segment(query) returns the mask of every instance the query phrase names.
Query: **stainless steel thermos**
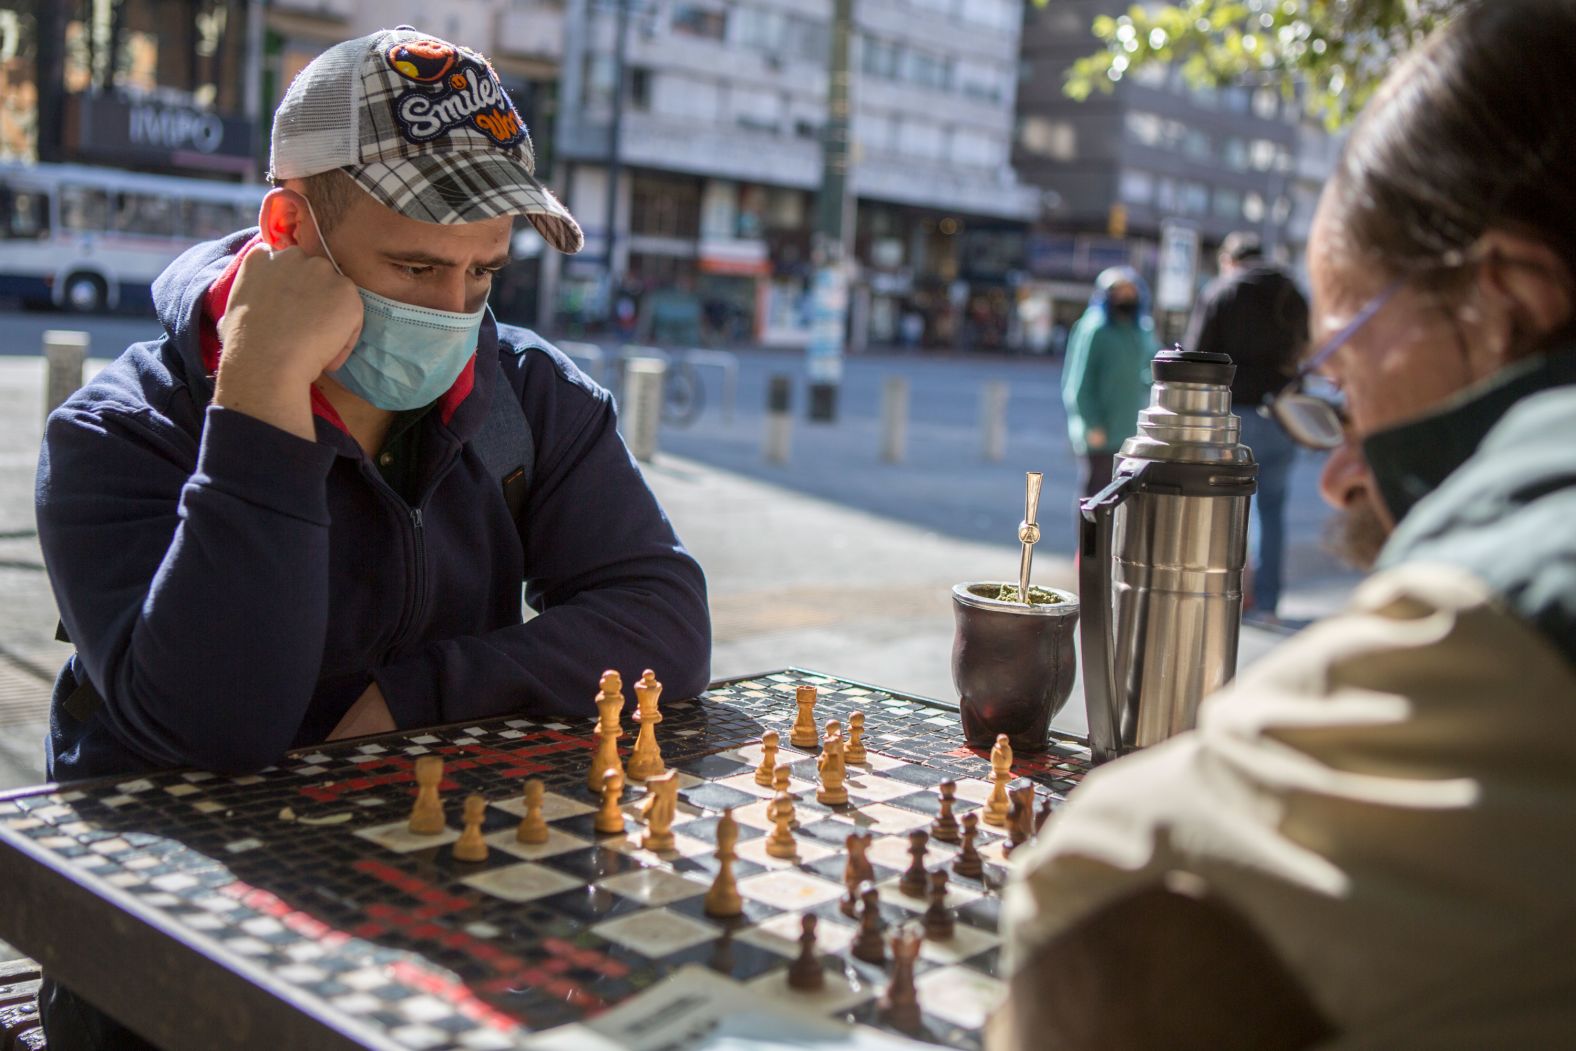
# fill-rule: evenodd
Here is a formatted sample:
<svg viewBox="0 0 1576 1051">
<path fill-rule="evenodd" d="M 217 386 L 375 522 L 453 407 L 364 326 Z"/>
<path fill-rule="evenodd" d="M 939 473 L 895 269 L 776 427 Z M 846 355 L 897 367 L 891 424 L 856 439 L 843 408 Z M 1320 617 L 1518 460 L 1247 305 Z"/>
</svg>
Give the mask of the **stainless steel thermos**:
<svg viewBox="0 0 1576 1051">
<path fill-rule="evenodd" d="M 1140 413 L 1137 433 L 1121 445 L 1111 485 L 1081 502 L 1080 559 L 1083 677 L 1091 747 L 1097 761 L 1152 744 L 1193 726 L 1200 700 L 1232 678 L 1236 664 L 1250 498 L 1256 488 L 1258 468 L 1249 449 L 1239 442 L 1239 420 L 1231 411 L 1230 382 L 1235 369 L 1227 355 L 1184 351 L 1179 346 L 1155 356 L 1150 404 Z"/>
</svg>

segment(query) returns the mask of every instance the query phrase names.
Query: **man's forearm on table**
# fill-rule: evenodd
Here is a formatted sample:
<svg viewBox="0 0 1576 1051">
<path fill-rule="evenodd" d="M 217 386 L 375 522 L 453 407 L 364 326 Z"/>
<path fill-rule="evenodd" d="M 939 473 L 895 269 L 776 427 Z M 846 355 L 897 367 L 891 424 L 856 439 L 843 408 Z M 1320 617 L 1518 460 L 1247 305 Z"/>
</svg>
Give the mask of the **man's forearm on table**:
<svg viewBox="0 0 1576 1051">
<path fill-rule="evenodd" d="M 59 436 L 49 499 L 40 505 L 40 534 L 65 621 L 90 679 L 105 702 L 103 715 L 126 744 L 159 764 L 189 763 L 223 769 L 251 768 L 272 762 L 287 747 L 313 694 L 326 633 L 328 522 L 324 483 L 332 452 L 234 414 L 212 409 L 194 469 L 182 486 L 167 464 L 149 466 L 149 451 L 124 443 L 73 451 L 71 435 Z M 119 492 L 115 501 L 92 499 L 101 479 L 148 478 L 154 488 L 162 475 L 173 475 L 170 492 Z M 89 517 L 98 508 L 161 504 L 177 509 L 172 534 L 169 511 L 138 521 Z"/>
<path fill-rule="evenodd" d="M 548 610 L 530 621 L 477 636 L 436 641 L 412 657 L 377 670 L 376 677 L 397 725 L 403 728 L 515 713 L 579 715 L 596 713 L 591 704 L 600 671 L 616 667 L 630 681 L 649 667 L 664 684 L 665 698 L 693 697 L 708 685 L 711 637 L 704 591 L 658 599 L 648 591 L 633 587 L 605 589 Z"/>
</svg>

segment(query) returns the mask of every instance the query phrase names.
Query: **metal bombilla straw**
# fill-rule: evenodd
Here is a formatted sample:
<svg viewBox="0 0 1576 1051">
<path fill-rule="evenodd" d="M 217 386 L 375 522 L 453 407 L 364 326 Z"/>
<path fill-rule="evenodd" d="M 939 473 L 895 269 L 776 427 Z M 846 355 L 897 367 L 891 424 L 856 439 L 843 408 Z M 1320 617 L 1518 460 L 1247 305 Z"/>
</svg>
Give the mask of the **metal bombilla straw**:
<svg viewBox="0 0 1576 1051">
<path fill-rule="evenodd" d="M 1019 601 L 1029 606 L 1029 591 L 1033 552 L 1033 546 L 1040 538 L 1040 529 L 1037 523 L 1037 514 L 1043 483 L 1043 474 L 1039 472 L 1026 472 L 1026 499 L 1024 517 L 1018 528 L 1018 538 L 1022 546 L 1019 574 Z"/>
</svg>

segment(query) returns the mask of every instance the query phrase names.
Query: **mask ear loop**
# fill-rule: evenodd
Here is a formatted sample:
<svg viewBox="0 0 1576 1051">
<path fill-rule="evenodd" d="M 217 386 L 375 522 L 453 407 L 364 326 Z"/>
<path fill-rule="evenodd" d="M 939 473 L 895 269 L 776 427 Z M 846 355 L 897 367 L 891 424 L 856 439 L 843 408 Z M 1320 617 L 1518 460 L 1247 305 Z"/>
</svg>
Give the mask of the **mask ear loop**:
<svg viewBox="0 0 1576 1051">
<path fill-rule="evenodd" d="M 303 195 L 298 195 L 305 204 L 310 217 L 317 232 L 319 241 L 331 263 L 340 275 L 344 276 L 343 270 L 339 266 L 323 233 L 321 225 L 317 219 L 310 199 Z M 484 308 L 487 316 L 491 318 L 495 326 L 499 323 L 493 311 L 489 300 L 484 300 Z"/>
<path fill-rule="evenodd" d="M 340 276 L 345 276 L 338 264 L 327 242 L 321 226 L 317 219 L 310 199 L 304 195 L 298 194 L 305 204 L 317 233 L 319 241 L 331 263 Z"/>
</svg>

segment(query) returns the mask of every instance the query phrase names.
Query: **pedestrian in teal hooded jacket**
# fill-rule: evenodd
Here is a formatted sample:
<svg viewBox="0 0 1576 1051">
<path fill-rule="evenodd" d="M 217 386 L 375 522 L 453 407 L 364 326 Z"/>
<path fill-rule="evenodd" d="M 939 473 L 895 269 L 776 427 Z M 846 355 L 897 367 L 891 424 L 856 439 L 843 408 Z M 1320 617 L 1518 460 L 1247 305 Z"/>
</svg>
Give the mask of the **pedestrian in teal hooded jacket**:
<svg viewBox="0 0 1576 1051">
<path fill-rule="evenodd" d="M 1125 440 L 1136 432 L 1137 415 L 1148 402 L 1150 360 L 1158 349 L 1152 321 L 1148 316 L 1144 284 L 1136 272 L 1127 267 L 1112 267 L 1099 274 L 1090 304 L 1070 333 L 1062 380 L 1062 395 L 1067 414 L 1069 437 L 1080 462 L 1080 493 L 1086 497 L 1105 487 L 1111 480 L 1115 454 Z"/>
</svg>

